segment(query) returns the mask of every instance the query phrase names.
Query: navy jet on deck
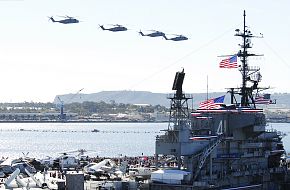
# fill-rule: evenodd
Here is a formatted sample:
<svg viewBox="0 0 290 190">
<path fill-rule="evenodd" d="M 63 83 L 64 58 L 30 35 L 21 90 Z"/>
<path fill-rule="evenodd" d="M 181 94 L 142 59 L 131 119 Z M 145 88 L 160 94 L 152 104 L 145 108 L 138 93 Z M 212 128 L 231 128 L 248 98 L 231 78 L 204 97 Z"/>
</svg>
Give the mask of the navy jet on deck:
<svg viewBox="0 0 290 190">
<path fill-rule="evenodd" d="M 64 24 L 68 24 L 79 23 L 79 20 L 74 18 L 75 17 L 65 16 L 61 16 L 65 18 L 66 19 L 61 20 L 55 20 L 52 16 L 48 18 L 50 19 L 49 20 L 53 21 L 51 22 L 56 22 Z"/>
<path fill-rule="evenodd" d="M 125 31 L 129 30 L 125 27 L 121 25 L 117 24 L 114 24 L 116 25 L 112 25 L 114 26 L 110 28 L 106 28 L 102 25 L 99 25 L 102 30 L 106 30 L 114 32 Z"/>
<path fill-rule="evenodd" d="M 165 33 L 159 31 L 153 30 L 152 31 L 154 32 L 151 33 L 145 34 L 140 30 L 139 34 L 142 36 L 154 37 L 158 37 L 163 36 L 164 38 L 165 34 Z"/>
<path fill-rule="evenodd" d="M 178 41 L 182 41 L 187 40 L 189 39 L 185 36 L 181 35 L 174 35 L 177 37 L 168 38 L 164 35 L 163 37 L 167 40 Z"/>
</svg>

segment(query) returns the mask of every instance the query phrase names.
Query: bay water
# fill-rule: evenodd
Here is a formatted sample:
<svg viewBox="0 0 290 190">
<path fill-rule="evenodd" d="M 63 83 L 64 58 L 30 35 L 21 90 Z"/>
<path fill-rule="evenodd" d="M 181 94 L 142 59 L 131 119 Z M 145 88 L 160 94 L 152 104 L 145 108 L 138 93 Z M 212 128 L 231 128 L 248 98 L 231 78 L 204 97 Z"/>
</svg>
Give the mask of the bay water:
<svg viewBox="0 0 290 190">
<path fill-rule="evenodd" d="M 65 152 L 83 149 L 87 150 L 89 152 L 85 152 L 90 156 L 112 157 L 125 156 L 135 156 L 148 155 L 153 156 L 155 148 L 155 140 L 156 136 L 165 133 L 161 130 L 167 129 L 169 123 L 0 123 L 0 157 L 11 157 L 15 158 L 23 156 L 24 153 L 31 157 L 42 158 L 47 156 L 56 157 Z M 288 135 L 283 138 L 284 146 L 287 152 L 290 152 L 290 123 L 269 123 L 266 129 L 271 129 L 280 131 Z M 95 129 L 99 130 L 99 132 L 91 132 Z"/>
</svg>

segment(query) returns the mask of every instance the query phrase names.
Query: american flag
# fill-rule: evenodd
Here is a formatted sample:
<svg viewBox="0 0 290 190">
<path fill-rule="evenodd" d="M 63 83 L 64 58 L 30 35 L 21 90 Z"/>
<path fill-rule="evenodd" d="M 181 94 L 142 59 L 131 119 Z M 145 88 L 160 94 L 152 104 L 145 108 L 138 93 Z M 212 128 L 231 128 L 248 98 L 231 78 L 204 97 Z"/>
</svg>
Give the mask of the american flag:
<svg viewBox="0 0 290 190">
<path fill-rule="evenodd" d="M 228 58 L 221 61 L 219 65 L 220 68 L 238 68 L 237 59 L 237 55 L 233 55 L 235 56 L 232 56 Z"/>
<path fill-rule="evenodd" d="M 215 98 L 210 99 L 200 103 L 199 108 L 200 109 L 217 109 L 221 108 L 221 104 L 222 105 L 224 101 L 225 96 L 226 95 Z"/>
<path fill-rule="evenodd" d="M 270 104 L 272 101 L 270 98 L 269 94 L 266 94 L 262 95 L 258 95 L 256 96 L 254 102 L 255 100 L 255 104 Z"/>
</svg>

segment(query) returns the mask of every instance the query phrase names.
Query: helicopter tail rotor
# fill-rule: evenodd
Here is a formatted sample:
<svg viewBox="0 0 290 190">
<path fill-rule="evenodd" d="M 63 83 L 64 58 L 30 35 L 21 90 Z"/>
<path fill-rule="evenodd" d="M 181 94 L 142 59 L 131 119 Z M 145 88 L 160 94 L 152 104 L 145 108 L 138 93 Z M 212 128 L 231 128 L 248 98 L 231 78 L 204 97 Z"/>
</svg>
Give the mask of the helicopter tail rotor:
<svg viewBox="0 0 290 190">
<path fill-rule="evenodd" d="M 56 22 L 53 17 L 52 15 L 51 17 L 47 17 L 49 18 L 48 21 Z"/>
<path fill-rule="evenodd" d="M 166 36 L 165 34 L 161 36 L 166 40 L 169 40 Z"/>
<path fill-rule="evenodd" d="M 107 30 L 104 28 L 104 25 L 100 25 L 99 23 L 99 27 L 103 30 Z"/>
<path fill-rule="evenodd" d="M 29 152 L 26 153 L 22 152 L 23 156 L 23 158 L 28 158 L 28 156 Z"/>
<path fill-rule="evenodd" d="M 145 36 L 143 32 L 141 30 L 138 32 L 141 36 Z"/>
</svg>

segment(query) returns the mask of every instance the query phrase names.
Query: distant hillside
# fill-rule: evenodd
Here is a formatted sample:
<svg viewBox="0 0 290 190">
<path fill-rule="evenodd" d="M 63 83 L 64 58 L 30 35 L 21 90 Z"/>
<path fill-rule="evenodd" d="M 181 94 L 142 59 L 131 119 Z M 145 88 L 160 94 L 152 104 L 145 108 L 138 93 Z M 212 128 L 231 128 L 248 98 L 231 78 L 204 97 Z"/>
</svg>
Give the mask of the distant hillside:
<svg viewBox="0 0 290 190">
<path fill-rule="evenodd" d="M 54 103 L 59 103 L 58 95 L 62 101 L 66 104 L 74 102 L 80 102 L 89 101 L 98 102 L 103 101 L 107 103 L 114 101 L 117 103 L 132 104 L 141 104 L 160 105 L 168 107 L 170 106 L 170 102 L 167 98 L 168 94 L 162 93 L 154 93 L 146 91 L 101 91 L 103 92 L 88 94 L 81 94 L 75 95 L 71 94 L 57 95 L 54 100 Z M 290 108 L 290 93 L 272 93 L 272 99 L 277 99 L 277 105 L 272 105 L 269 107 L 277 107 Z M 199 103 L 207 99 L 207 93 L 191 93 L 193 97 L 193 101 L 188 102 L 190 107 L 193 105 L 194 108 L 198 107 Z M 215 92 L 208 94 L 208 98 L 218 97 L 226 94 L 223 92 Z M 225 103 L 230 103 L 230 98 L 228 94 L 225 99 Z"/>
<path fill-rule="evenodd" d="M 71 94 L 57 95 L 54 100 L 54 103 L 59 103 L 58 96 L 64 103 L 65 104 L 75 102 L 80 102 L 89 101 L 98 102 L 103 101 L 107 103 L 111 103 L 109 102 L 114 101 L 117 103 L 134 104 L 141 104 L 160 105 L 168 107 L 170 106 L 170 102 L 167 98 L 168 94 L 164 93 L 155 93 L 144 91 L 101 91 L 103 92 L 88 94 L 81 94 L 75 95 Z M 194 107 L 198 106 L 198 104 L 206 99 L 207 97 L 206 93 L 195 93 L 191 95 L 193 95 L 193 103 Z M 217 92 L 215 93 L 211 93 L 207 96 L 212 97 L 216 97 L 226 94 L 224 93 Z M 189 105 L 191 108 L 192 102 L 189 102 Z"/>
<path fill-rule="evenodd" d="M 160 105 L 168 107 L 170 106 L 170 102 L 167 98 L 168 94 L 164 93 L 155 93 L 144 91 L 103 91 L 98 93 L 86 94 L 81 94 L 75 95 L 71 94 L 57 95 L 54 100 L 54 103 L 59 103 L 58 95 L 62 101 L 66 104 L 74 102 L 82 102 L 87 101 L 98 102 L 103 101 L 107 103 L 114 101 L 117 103 L 132 104 L 143 104 Z M 290 93 L 275 93 L 270 97 L 277 100 L 277 104 L 268 107 L 275 107 L 290 108 Z M 206 93 L 191 93 L 193 97 L 193 102 L 188 102 L 191 108 L 192 103 L 194 108 L 198 107 L 199 103 L 207 99 Z M 226 94 L 224 92 L 215 92 L 213 93 L 209 93 L 208 96 L 209 98 L 218 97 Z M 230 98 L 228 94 L 225 99 L 225 103 L 230 103 Z"/>
</svg>

